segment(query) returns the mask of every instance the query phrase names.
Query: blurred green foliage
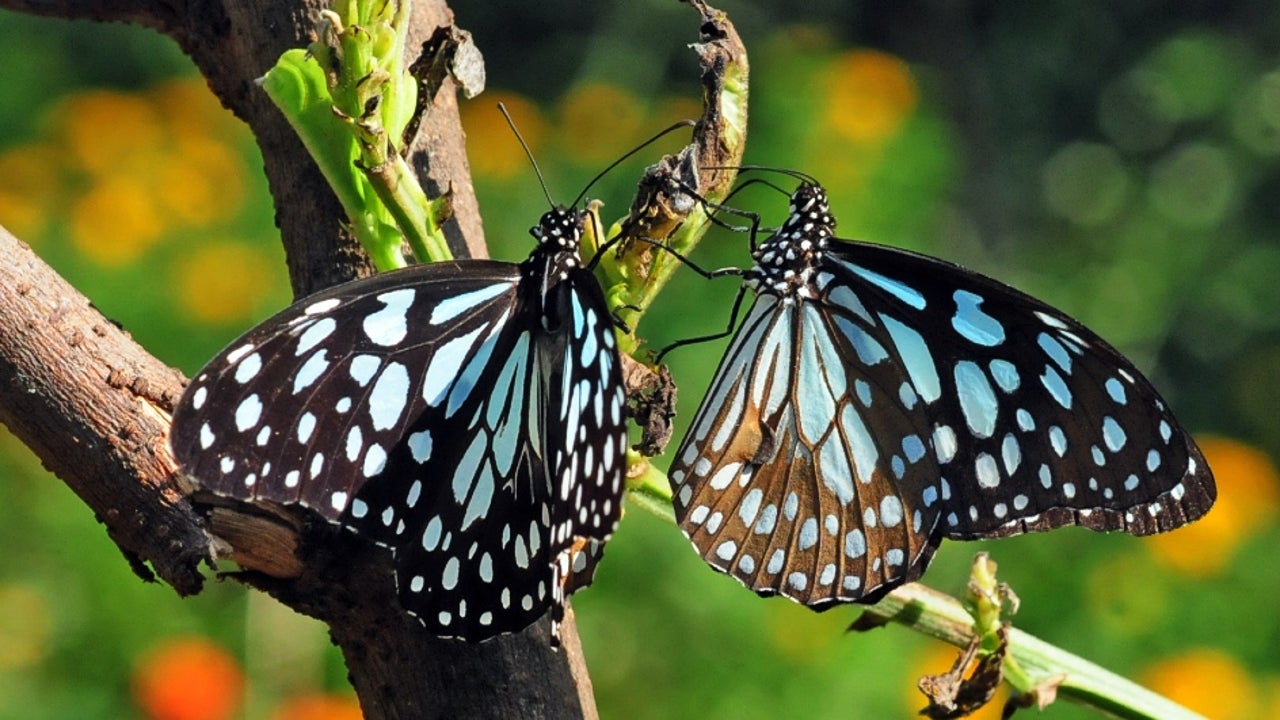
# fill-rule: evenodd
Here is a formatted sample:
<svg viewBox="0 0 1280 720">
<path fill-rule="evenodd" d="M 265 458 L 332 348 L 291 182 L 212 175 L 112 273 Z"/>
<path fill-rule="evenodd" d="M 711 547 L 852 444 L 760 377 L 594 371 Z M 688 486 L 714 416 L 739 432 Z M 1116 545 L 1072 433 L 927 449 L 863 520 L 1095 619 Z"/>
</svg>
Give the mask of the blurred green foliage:
<svg viewBox="0 0 1280 720">
<path fill-rule="evenodd" d="M 1201 438 L 1220 481 L 1219 507 L 1189 530 L 1148 540 L 1071 530 L 989 543 L 945 544 L 925 580 L 949 593 L 961 591 L 973 552 L 990 550 L 1023 600 L 1018 626 L 1191 705 L 1214 718 L 1280 717 L 1280 563 L 1276 562 L 1280 384 L 1280 203 L 1280 6 L 1263 2 L 1169 5 L 1129 2 L 848 4 L 725 3 L 751 51 L 753 112 L 746 161 L 804 170 L 830 187 L 843 234 L 928 252 L 990 273 L 1064 308 L 1132 356 Z M 0 219 L 159 357 L 192 373 L 224 343 L 289 300 L 270 202 L 252 138 L 212 98 L 171 41 L 133 27 L 34 19 L 4 12 L 0 26 Z M 171 672 L 178 687 L 213 682 L 160 652 L 177 638 L 201 638 L 248 673 L 246 716 L 284 718 L 289 699 L 346 691 L 341 661 L 320 626 L 223 582 L 190 600 L 136 579 L 88 511 L 13 438 L 0 432 L 0 716 L 46 719 L 156 715 L 156 700 L 135 689 L 150 672 Z M 816 615 L 782 600 L 761 601 L 705 567 L 672 525 L 632 511 L 611 544 L 595 586 L 573 602 L 603 716 L 637 718 L 906 717 L 923 704 L 914 679 L 950 665 L 949 651 L 899 628 L 845 635 L 856 607 Z M 526 229 L 546 207 L 533 176 L 494 105 L 503 98 L 542 164 L 554 198 L 566 203 L 596 171 L 662 126 L 697 113 L 695 14 L 675 2 L 496 3 L 456 8 L 488 59 L 492 91 L 462 105 L 492 254 L 516 261 L 530 248 Z M 680 274 L 638 330 L 654 346 L 720 329 L 721 318 L 685 308 L 728 308 L 736 284 Z M 680 418 L 691 417 L 724 343 L 678 350 L 669 360 L 682 390 Z M 616 170 L 593 189 L 611 218 L 623 214 L 641 167 L 681 143 L 676 138 Z M 743 236 L 714 232 L 699 251 L 699 263 L 711 267 L 747 262 Z M 740 198 L 775 224 L 785 211 L 785 198 L 763 190 Z M 1080 709 L 1057 705 L 1048 718 L 1087 717 Z"/>
</svg>

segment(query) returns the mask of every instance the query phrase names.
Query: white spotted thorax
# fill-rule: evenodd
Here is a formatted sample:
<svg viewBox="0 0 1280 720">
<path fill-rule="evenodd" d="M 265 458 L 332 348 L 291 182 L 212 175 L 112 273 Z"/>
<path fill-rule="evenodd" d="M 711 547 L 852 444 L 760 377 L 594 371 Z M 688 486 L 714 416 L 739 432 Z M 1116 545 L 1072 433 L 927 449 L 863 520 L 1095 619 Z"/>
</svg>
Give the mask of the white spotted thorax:
<svg viewBox="0 0 1280 720">
<path fill-rule="evenodd" d="M 348 283 L 304 299 L 246 333 L 196 375 L 175 412 L 171 443 L 184 472 L 206 491 L 236 500 L 302 506 L 393 551 L 399 602 L 434 634 L 476 641 L 522 629 L 551 610 L 554 634 L 567 595 L 591 582 L 596 563 L 620 516 L 625 468 L 625 395 L 611 316 L 598 283 L 576 257 L 584 215 L 556 208 L 532 231 L 539 244 L 524 263 L 465 261 L 421 265 Z"/>
<path fill-rule="evenodd" d="M 745 276 L 746 283 L 756 291 L 766 291 L 782 296 L 797 294 L 807 298 L 813 298 L 812 287 L 814 268 L 821 262 L 828 240 L 834 236 L 836 220 L 830 213 L 825 189 L 815 185 L 807 185 L 796 191 L 790 201 L 789 217 L 780 228 L 753 251 L 754 266 Z"/>
<path fill-rule="evenodd" d="M 758 248 L 745 282 L 757 293 L 669 470 L 677 521 L 705 561 L 762 595 L 780 594 L 819 609 L 835 602 L 869 602 L 922 574 L 942 538 L 989 538 L 1072 525 L 1144 535 L 1176 528 L 1207 513 L 1217 493 L 1211 473 L 1194 441 L 1179 425 L 1149 381 L 1110 345 L 1069 316 L 1006 285 L 948 262 L 885 246 L 838 240 L 822 187 L 804 183 L 792 197 L 790 218 Z"/>
</svg>

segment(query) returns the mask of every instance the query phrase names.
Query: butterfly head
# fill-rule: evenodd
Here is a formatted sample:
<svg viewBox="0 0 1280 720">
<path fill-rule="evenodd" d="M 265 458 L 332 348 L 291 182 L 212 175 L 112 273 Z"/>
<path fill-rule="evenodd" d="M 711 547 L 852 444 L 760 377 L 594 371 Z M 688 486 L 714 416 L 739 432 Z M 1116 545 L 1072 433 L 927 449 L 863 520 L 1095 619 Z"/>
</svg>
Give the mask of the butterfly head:
<svg viewBox="0 0 1280 720">
<path fill-rule="evenodd" d="M 549 259 L 556 275 L 566 272 L 581 265 L 578 254 L 582 237 L 586 214 L 572 208 L 556 207 L 542 216 L 538 224 L 530 229 L 530 233 L 538 243 L 533 255 Z"/>
<path fill-rule="evenodd" d="M 775 233 L 757 246 L 753 254 L 756 266 L 748 273 L 748 279 L 757 289 L 783 295 L 806 293 L 811 286 L 811 274 L 826 248 L 828 239 L 834 236 L 835 218 L 831 215 L 825 190 L 818 184 L 805 182 L 791 195 L 789 217 Z"/>
</svg>

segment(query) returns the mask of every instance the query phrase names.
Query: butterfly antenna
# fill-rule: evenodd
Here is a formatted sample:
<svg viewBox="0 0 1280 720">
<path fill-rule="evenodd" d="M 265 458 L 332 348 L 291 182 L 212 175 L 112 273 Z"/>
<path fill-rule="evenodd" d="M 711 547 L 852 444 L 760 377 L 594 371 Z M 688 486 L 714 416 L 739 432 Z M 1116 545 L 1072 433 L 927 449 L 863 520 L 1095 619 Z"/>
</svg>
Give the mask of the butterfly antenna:
<svg viewBox="0 0 1280 720">
<path fill-rule="evenodd" d="M 696 125 L 695 121 L 686 119 L 678 122 L 663 130 L 618 158 L 593 178 L 583 189 L 572 205 L 575 208 L 583 199 L 592 186 L 609 172 L 641 150 L 647 147 L 668 134 L 683 127 L 692 127 Z"/>
<path fill-rule="evenodd" d="M 810 185 L 821 185 L 812 175 L 796 170 L 766 166 L 752 165 L 740 166 L 739 170 L 745 172 L 751 171 L 756 172 L 764 172 L 780 174 L 800 181 Z"/>
<path fill-rule="evenodd" d="M 550 207 L 554 208 L 556 205 L 550 194 L 543 175 L 530 148 L 520 133 L 513 119 L 503 103 L 499 101 L 498 108 L 503 115 L 516 138 L 521 146 L 533 168 Z"/>
</svg>

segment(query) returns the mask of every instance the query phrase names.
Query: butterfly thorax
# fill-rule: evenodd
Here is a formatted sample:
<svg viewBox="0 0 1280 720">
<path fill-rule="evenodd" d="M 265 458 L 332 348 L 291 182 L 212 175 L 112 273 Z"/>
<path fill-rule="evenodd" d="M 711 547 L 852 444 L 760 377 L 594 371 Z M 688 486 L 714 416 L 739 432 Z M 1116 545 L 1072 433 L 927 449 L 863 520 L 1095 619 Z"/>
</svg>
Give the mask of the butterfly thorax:
<svg viewBox="0 0 1280 720">
<path fill-rule="evenodd" d="M 783 296 L 798 295 L 804 297 L 812 297 L 812 276 L 826 249 L 828 239 L 834 236 L 835 218 L 831 215 L 825 191 L 816 185 L 803 185 L 791 196 L 789 218 L 774 234 L 757 246 L 753 253 L 755 265 L 746 275 L 746 283 L 757 291 Z"/>
<path fill-rule="evenodd" d="M 582 233 L 584 215 L 568 208 L 555 208 L 542 216 L 538 225 L 530 229 L 530 233 L 537 241 L 538 245 L 521 267 L 523 276 L 530 280 L 539 279 L 541 283 L 539 290 L 541 297 L 547 298 L 551 288 L 568 278 L 573 271 L 581 267 L 581 262 L 578 254 Z"/>
</svg>

